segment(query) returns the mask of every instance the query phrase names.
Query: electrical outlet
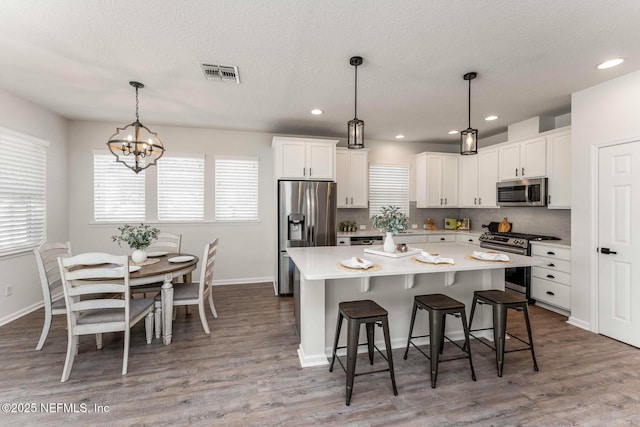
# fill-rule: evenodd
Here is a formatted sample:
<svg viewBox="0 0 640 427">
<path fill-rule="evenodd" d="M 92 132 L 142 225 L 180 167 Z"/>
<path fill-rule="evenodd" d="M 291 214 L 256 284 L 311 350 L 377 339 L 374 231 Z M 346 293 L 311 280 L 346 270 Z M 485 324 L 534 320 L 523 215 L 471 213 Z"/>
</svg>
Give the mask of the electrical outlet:
<svg viewBox="0 0 640 427">
<path fill-rule="evenodd" d="M 366 225 L 362 224 L 359 226 L 360 230 L 366 230 Z"/>
<path fill-rule="evenodd" d="M 13 293 L 13 288 L 12 284 L 9 284 L 5 286 L 5 296 L 11 296 Z"/>
<path fill-rule="evenodd" d="M 418 229 L 417 224 L 412 224 L 411 227 L 411 229 L 417 229 L 417 227 Z"/>
</svg>

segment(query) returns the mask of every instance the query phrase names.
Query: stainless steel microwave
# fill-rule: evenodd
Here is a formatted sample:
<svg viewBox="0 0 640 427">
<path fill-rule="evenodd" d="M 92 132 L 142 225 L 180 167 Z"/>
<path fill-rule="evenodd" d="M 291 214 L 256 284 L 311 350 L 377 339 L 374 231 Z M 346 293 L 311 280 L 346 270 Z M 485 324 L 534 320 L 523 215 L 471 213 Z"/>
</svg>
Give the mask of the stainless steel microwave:
<svg viewBox="0 0 640 427">
<path fill-rule="evenodd" d="M 547 178 L 537 178 L 539 179 L 518 180 L 514 181 L 498 182 L 496 185 L 497 206 L 547 206 L 547 188 L 548 182 Z"/>
</svg>

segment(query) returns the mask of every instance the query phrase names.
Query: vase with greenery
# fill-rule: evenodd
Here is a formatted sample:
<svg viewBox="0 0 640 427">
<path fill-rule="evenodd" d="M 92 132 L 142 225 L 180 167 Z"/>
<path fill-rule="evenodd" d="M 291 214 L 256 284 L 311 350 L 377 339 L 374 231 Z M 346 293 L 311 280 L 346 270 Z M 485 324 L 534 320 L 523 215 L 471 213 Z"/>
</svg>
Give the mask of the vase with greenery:
<svg viewBox="0 0 640 427">
<path fill-rule="evenodd" d="M 142 224 L 134 226 L 126 224 L 118 229 L 121 233 L 112 236 L 112 241 L 117 242 L 120 247 L 124 241 L 130 248 L 134 250 L 131 256 L 133 262 L 139 264 L 144 262 L 147 258 L 146 250 L 154 240 L 155 241 L 158 237 L 160 230 L 154 227 L 140 223 Z"/>
<path fill-rule="evenodd" d="M 380 215 L 372 215 L 371 220 L 374 228 L 386 233 L 386 236 L 383 248 L 385 252 L 395 252 L 395 244 L 393 240 L 393 236 L 407 229 L 408 219 L 407 215 L 401 212 L 399 207 L 391 205 L 380 208 L 382 212 Z"/>
</svg>

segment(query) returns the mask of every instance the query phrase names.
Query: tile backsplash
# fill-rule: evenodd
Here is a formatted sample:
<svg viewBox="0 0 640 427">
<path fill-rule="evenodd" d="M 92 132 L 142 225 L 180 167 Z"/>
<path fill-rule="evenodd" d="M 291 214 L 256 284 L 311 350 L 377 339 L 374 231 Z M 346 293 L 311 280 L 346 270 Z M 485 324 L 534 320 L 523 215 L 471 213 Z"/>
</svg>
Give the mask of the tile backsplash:
<svg viewBox="0 0 640 427">
<path fill-rule="evenodd" d="M 416 208 L 416 202 L 410 202 L 409 228 L 412 224 L 416 224 L 421 230 L 426 219 L 430 217 L 438 229 L 444 229 L 444 218 L 469 218 L 471 230 L 481 231 L 481 225 L 492 221 L 499 222 L 506 216 L 511 223 L 513 232 L 552 235 L 566 240 L 570 240 L 571 230 L 571 211 L 548 209 L 544 207 L 522 207 L 487 209 L 468 209 L 452 208 L 442 209 L 438 208 L 432 209 Z M 365 225 L 367 230 L 371 230 L 371 223 L 368 209 L 337 209 L 337 223 L 344 221 L 355 221 L 358 226 Z"/>
</svg>

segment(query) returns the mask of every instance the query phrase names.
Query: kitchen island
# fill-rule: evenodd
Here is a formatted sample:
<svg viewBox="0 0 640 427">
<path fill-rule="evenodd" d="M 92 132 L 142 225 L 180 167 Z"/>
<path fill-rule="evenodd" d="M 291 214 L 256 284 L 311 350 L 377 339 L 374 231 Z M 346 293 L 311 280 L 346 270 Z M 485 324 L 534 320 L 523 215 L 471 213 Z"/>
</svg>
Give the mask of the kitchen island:
<svg viewBox="0 0 640 427">
<path fill-rule="evenodd" d="M 367 247 L 359 246 L 288 248 L 287 252 L 295 266 L 294 292 L 296 324 L 300 339 L 298 355 L 302 367 L 325 365 L 331 353 L 339 302 L 353 300 L 372 299 L 388 311 L 392 348 L 405 347 L 414 296 L 431 293 L 443 293 L 464 303 L 469 314 L 474 290 L 504 289 L 504 269 L 510 267 L 521 267 L 543 264 L 540 258 L 509 254 L 510 263 L 483 261 L 470 259 L 471 252 L 480 250 L 477 246 L 463 243 L 410 244 L 411 247 L 454 259 L 455 264 L 428 264 L 417 261 L 414 255 L 398 258 L 393 258 L 363 252 Z M 341 266 L 340 261 L 359 256 L 376 264 L 368 270 L 350 270 Z M 474 328 L 491 325 L 489 308 L 475 310 Z M 448 322 L 446 333 L 452 339 L 462 338 L 462 329 L 458 322 Z M 426 318 L 419 313 L 413 335 L 423 335 L 428 331 Z M 347 337 L 341 337 L 341 346 Z M 378 334 L 376 341 L 383 338 Z"/>
</svg>

